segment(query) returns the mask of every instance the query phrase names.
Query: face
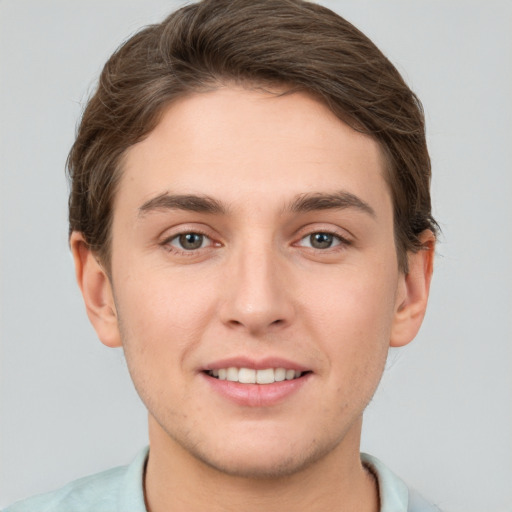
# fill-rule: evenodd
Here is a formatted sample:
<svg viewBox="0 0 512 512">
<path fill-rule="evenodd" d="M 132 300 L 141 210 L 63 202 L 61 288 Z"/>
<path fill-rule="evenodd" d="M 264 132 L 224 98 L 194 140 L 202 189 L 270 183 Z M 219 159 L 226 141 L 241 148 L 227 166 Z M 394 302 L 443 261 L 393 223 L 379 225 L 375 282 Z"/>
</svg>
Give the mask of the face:
<svg viewBox="0 0 512 512">
<path fill-rule="evenodd" d="M 151 441 L 184 451 L 195 459 L 230 474 L 247 475 L 290 474 L 341 450 L 358 449 L 361 416 L 380 379 L 388 348 L 407 294 L 406 276 L 399 272 L 394 242 L 392 203 L 385 179 L 382 155 L 376 141 L 349 128 L 320 103 L 301 92 L 281 97 L 244 89 L 226 88 L 182 98 L 169 107 L 158 126 L 146 139 L 129 149 L 123 163 L 123 174 L 115 200 L 112 233 L 112 308 L 115 321 L 108 338 L 122 340 L 129 369 L 139 394 L 149 410 Z"/>
</svg>

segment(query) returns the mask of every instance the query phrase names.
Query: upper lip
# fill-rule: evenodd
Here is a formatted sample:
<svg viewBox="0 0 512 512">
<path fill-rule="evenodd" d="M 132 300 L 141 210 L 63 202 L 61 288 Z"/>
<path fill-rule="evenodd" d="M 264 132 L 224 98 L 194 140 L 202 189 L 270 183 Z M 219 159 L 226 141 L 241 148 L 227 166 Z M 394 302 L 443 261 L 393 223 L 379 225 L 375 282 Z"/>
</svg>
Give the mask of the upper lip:
<svg viewBox="0 0 512 512">
<path fill-rule="evenodd" d="M 248 368 L 258 370 L 273 368 L 280 368 L 291 369 L 302 372 L 310 371 L 311 369 L 303 365 L 285 358 L 277 357 L 253 358 L 245 356 L 236 356 L 217 360 L 206 365 L 202 369 L 202 371 L 206 371 L 231 367 L 242 368 Z"/>
</svg>

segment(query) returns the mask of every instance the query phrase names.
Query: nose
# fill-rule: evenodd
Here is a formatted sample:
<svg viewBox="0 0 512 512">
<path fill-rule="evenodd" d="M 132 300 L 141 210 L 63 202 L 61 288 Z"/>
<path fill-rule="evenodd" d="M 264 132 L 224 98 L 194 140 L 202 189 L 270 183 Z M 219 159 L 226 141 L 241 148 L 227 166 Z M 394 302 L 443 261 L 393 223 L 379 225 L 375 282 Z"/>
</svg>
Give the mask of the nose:
<svg viewBox="0 0 512 512">
<path fill-rule="evenodd" d="M 269 244 L 265 245 L 252 244 L 241 249 L 234 254 L 230 260 L 226 273 L 224 285 L 223 301 L 220 307 L 220 314 L 222 322 L 230 328 L 244 331 L 255 336 L 262 335 L 282 329 L 290 325 L 294 318 L 293 292 L 283 256 L 277 253 Z"/>
</svg>

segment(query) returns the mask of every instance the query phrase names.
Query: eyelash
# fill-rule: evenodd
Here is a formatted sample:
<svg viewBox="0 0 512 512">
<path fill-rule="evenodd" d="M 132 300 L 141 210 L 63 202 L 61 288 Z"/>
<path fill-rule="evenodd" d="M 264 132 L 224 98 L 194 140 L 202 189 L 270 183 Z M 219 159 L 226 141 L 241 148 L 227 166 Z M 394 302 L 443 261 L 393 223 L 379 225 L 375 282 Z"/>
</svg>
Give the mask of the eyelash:
<svg viewBox="0 0 512 512">
<path fill-rule="evenodd" d="M 310 246 L 302 246 L 315 251 L 326 252 L 330 250 L 339 250 L 351 245 L 351 241 L 334 232 L 327 230 L 319 230 L 317 231 L 313 231 L 308 233 L 299 240 L 295 245 L 301 246 L 299 242 L 309 239 L 310 241 L 312 237 L 316 235 L 326 235 L 333 238 L 337 243 L 324 248 L 319 248 Z"/>
<path fill-rule="evenodd" d="M 165 239 L 161 245 L 165 247 L 168 251 L 180 255 L 191 256 L 197 255 L 198 251 L 207 249 L 213 246 L 220 246 L 220 243 L 216 243 L 206 234 L 198 230 L 192 230 L 175 234 Z M 332 231 L 326 230 L 310 231 L 300 238 L 298 242 L 294 243 L 293 245 L 301 247 L 317 252 L 329 252 L 339 250 L 351 245 L 351 241 Z M 310 246 L 305 246 L 300 243 L 316 235 L 326 235 L 332 237 L 334 245 L 330 245 L 327 247 L 321 248 Z M 173 241 L 179 241 L 180 238 L 188 235 L 196 235 L 202 237 L 201 246 L 196 248 L 187 249 L 173 245 Z M 202 245 L 209 240 L 208 247 Z"/>
<path fill-rule="evenodd" d="M 198 230 L 189 230 L 191 231 L 186 231 L 175 234 L 170 237 L 166 238 L 161 244 L 167 251 L 180 255 L 188 256 L 192 256 L 197 255 L 199 250 L 203 250 L 216 245 L 220 246 L 220 244 L 214 242 L 211 237 L 202 232 Z M 188 235 L 195 235 L 199 236 L 203 238 L 201 245 L 201 247 L 190 249 L 181 248 L 172 244 L 173 241 L 178 240 L 182 237 Z M 209 246 L 204 247 L 202 246 L 205 241 L 210 241 Z"/>
</svg>

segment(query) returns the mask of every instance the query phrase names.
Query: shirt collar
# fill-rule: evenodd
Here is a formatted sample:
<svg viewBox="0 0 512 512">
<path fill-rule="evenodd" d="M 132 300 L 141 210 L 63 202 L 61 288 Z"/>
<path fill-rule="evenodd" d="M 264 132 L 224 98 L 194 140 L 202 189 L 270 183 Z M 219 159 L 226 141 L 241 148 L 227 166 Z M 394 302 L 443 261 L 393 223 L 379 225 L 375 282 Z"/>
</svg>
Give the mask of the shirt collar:
<svg viewBox="0 0 512 512">
<path fill-rule="evenodd" d="M 144 477 L 145 469 L 149 452 L 149 447 L 142 449 L 133 461 L 127 468 L 122 480 L 119 492 L 118 501 L 118 512 L 125 512 L 129 510 L 131 512 L 147 512 L 144 495 Z"/>
<path fill-rule="evenodd" d="M 380 512 L 407 512 L 408 508 L 408 499 L 409 493 L 406 484 L 379 460 L 370 455 L 361 452 L 361 460 L 365 466 L 374 474 L 378 482 L 380 502 Z"/>
</svg>

